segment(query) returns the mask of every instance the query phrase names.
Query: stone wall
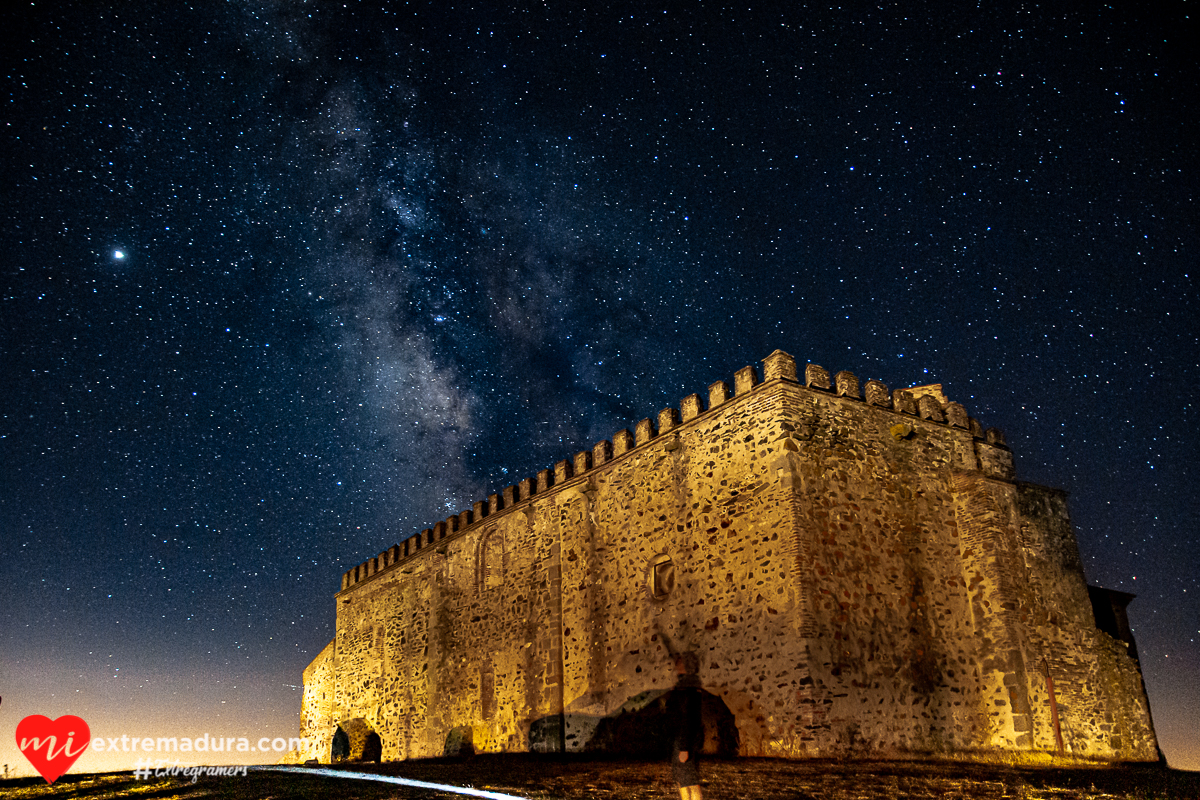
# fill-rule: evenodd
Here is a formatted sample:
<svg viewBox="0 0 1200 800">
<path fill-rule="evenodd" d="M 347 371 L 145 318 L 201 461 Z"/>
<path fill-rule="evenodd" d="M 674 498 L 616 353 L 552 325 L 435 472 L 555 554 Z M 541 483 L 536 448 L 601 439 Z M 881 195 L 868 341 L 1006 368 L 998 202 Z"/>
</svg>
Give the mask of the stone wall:
<svg viewBox="0 0 1200 800">
<path fill-rule="evenodd" d="M 762 383 L 754 366 L 710 387 L 706 403 L 697 395 L 456 515 L 345 573 L 337 600 L 337 637 L 306 671 L 302 730 L 327 743 L 311 754 L 328 761 L 328 742 L 338 725 L 379 732 L 385 759 L 433 756 L 466 748 L 484 752 L 653 748 L 674 679 L 672 652 L 692 651 L 700 655 L 711 749 L 781 757 L 832 756 L 1053 754 L 1068 758 L 1154 760 L 1157 749 L 1138 665 L 1125 644 L 1096 629 L 1063 492 L 1015 482 L 1012 455 L 998 430 L 985 430 L 935 385 L 890 393 L 885 385 L 809 365 L 800 377 L 791 356 L 777 351 L 764 361 Z"/>
</svg>

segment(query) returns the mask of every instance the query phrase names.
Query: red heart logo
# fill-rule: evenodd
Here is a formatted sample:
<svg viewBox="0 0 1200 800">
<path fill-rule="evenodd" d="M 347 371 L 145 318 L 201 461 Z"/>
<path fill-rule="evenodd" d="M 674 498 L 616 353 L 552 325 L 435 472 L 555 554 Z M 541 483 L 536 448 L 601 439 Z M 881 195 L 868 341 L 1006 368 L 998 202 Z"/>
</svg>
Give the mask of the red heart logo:
<svg viewBox="0 0 1200 800">
<path fill-rule="evenodd" d="M 65 715 L 53 721 L 42 715 L 31 715 L 21 720 L 16 727 L 16 741 L 18 748 L 42 776 L 51 784 L 64 774 L 87 748 L 90 742 L 90 729 L 86 722 L 77 716 Z"/>
</svg>

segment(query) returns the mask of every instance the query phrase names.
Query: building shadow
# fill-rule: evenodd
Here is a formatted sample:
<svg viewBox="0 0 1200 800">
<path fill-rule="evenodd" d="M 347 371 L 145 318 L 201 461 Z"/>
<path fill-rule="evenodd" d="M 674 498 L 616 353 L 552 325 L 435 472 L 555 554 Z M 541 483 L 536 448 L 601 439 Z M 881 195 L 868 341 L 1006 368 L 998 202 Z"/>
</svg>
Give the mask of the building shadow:
<svg viewBox="0 0 1200 800">
<path fill-rule="evenodd" d="M 612 714 L 599 718 L 589 715 L 572 714 L 547 716 L 533 721 L 529 734 L 529 749 L 533 752 L 560 752 L 564 729 L 592 731 L 591 737 L 579 749 L 584 752 L 666 759 L 670 755 L 677 723 L 673 716 L 674 701 L 673 690 L 644 692 L 631 698 Z M 700 689 L 702 722 L 704 730 L 704 755 L 722 757 L 736 757 L 739 751 L 740 737 L 733 713 L 719 696 Z M 575 750 L 574 743 L 568 742 L 569 749 Z"/>
</svg>

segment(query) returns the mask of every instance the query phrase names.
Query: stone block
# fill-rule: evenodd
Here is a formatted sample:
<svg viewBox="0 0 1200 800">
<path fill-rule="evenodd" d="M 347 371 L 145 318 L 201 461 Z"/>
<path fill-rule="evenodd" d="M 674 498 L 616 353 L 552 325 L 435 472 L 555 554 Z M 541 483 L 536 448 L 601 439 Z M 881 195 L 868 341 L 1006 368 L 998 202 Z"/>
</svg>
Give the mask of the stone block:
<svg viewBox="0 0 1200 800">
<path fill-rule="evenodd" d="M 816 364 L 807 364 L 805 372 L 805 385 L 809 388 L 828 391 L 831 387 L 829 374 L 827 370 L 821 366 Z"/>
<path fill-rule="evenodd" d="M 915 416 L 917 413 L 917 408 L 915 400 L 911 393 L 901 390 L 895 390 L 893 393 L 892 404 L 893 408 L 896 412 Z"/>
<path fill-rule="evenodd" d="M 632 449 L 636 446 L 633 435 L 626 429 L 622 429 L 613 436 L 613 451 L 614 457 L 622 455 Z"/>
<path fill-rule="evenodd" d="M 781 350 L 777 350 L 763 360 L 764 376 L 765 381 L 781 379 L 797 381 L 797 370 L 795 358 Z"/>
<path fill-rule="evenodd" d="M 748 365 L 738 370 L 734 376 L 734 390 L 735 396 L 740 396 L 752 390 L 758 383 L 758 376 L 756 368 L 752 365 Z"/>
<path fill-rule="evenodd" d="M 887 385 L 881 381 L 872 379 L 867 382 L 865 386 L 865 400 L 869 405 L 882 407 L 886 408 L 891 406 L 891 400 Z"/>
<path fill-rule="evenodd" d="M 716 408 L 730 399 L 731 395 L 728 384 L 724 381 L 717 381 L 710 385 L 708 393 L 709 395 L 709 409 Z"/>
<path fill-rule="evenodd" d="M 840 371 L 835 376 L 836 395 L 846 397 L 853 399 L 861 399 L 861 395 L 858 378 L 853 373 L 846 371 Z"/>
<path fill-rule="evenodd" d="M 968 428 L 969 420 L 965 407 L 961 404 L 956 402 L 952 402 L 946 405 L 945 410 L 947 421 L 952 427 L 964 429 Z"/>
<path fill-rule="evenodd" d="M 921 418 L 937 422 L 944 422 L 944 418 L 941 406 L 934 397 L 927 395 L 922 395 L 918 401 L 918 413 Z"/>
</svg>

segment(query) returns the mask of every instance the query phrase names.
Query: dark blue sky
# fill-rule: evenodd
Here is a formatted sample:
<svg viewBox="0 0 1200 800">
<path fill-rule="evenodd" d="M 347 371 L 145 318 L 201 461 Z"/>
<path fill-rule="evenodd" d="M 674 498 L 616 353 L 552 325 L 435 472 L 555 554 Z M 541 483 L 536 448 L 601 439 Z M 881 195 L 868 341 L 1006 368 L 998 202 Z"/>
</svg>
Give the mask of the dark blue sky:
<svg viewBox="0 0 1200 800">
<path fill-rule="evenodd" d="M 675 4 L 587 12 L 574 3 L 530 11 L 443 4 L 57 4 L 5 10 L 0 327 L 0 730 L 29 713 L 80 714 L 98 731 L 289 735 L 296 724 L 301 670 L 331 638 L 339 574 L 388 546 L 776 350 L 897 387 L 938 381 L 979 420 L 1005 429 L 1023 479 L 1068 488 L 1089 581 L 1139 594 L 1131 608 L 1161 742 L 1173 764 L 1200 769 L 1200 579 L 1196 485 L 1197 409 L 1196 63 L 1183 50 L 1196 31 L 1182 4 L 928 4 L 751 12 Z"/>
</svg>

